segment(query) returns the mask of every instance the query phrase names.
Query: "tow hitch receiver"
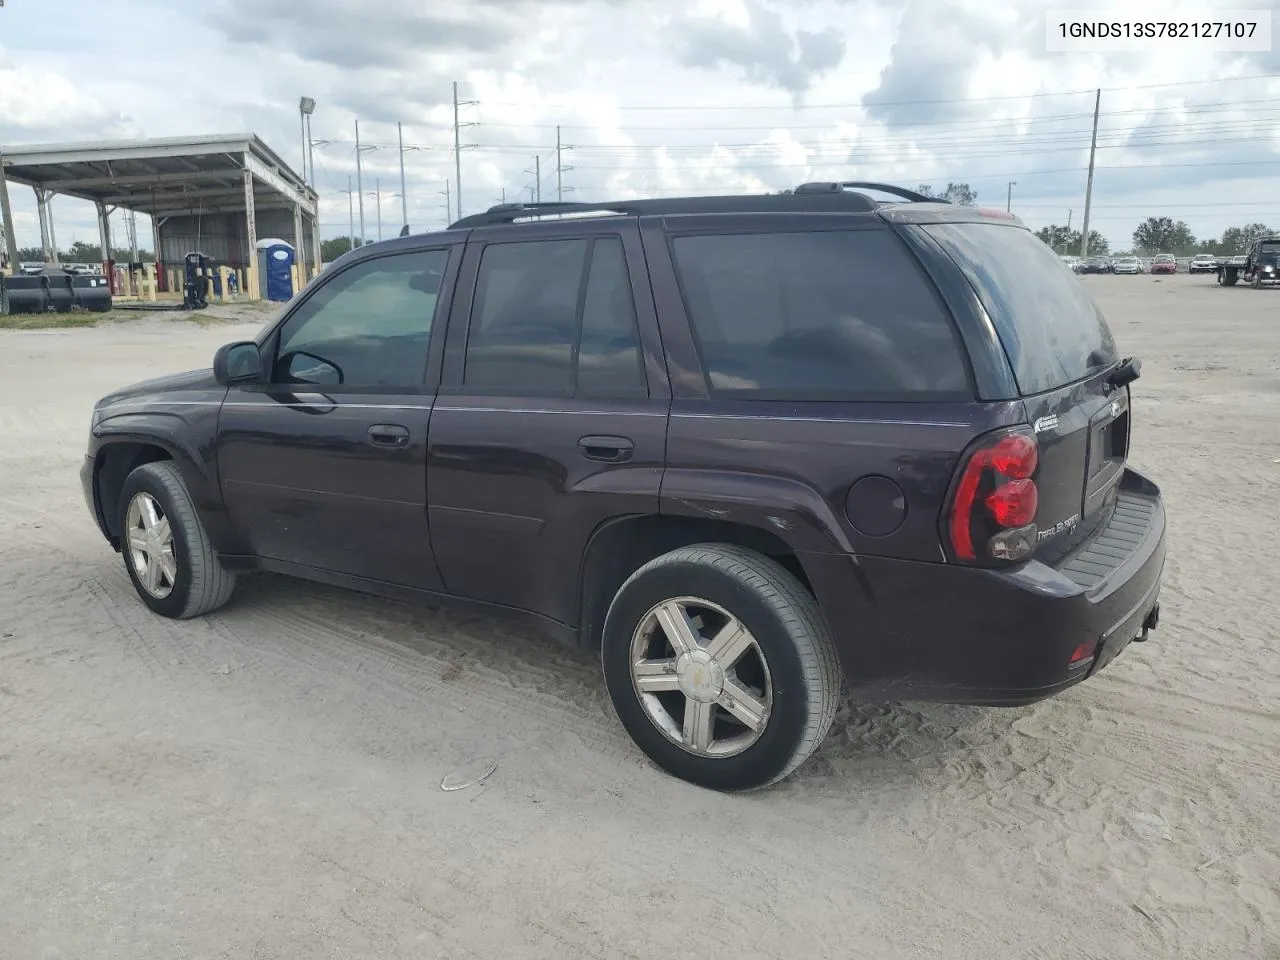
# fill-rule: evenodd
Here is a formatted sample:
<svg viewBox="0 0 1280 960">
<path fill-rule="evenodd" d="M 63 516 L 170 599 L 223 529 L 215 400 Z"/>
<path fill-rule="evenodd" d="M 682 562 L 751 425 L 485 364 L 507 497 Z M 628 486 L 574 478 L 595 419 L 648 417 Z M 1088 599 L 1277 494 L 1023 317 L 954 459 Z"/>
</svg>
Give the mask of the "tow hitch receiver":
<svg viewBox="0 0 1280 960">
<path fill-rule="evenodd" d="M 1148 638 L 1148 633 L 1158 627 L 1160 612 L 1160 608 L 1159 603 L 1155 604 L 1147 615 L 1143 623 L 1141 632 L 1138 636 L 1134 638 L 1134 642 L 1145 642 Z"/>
</svg>

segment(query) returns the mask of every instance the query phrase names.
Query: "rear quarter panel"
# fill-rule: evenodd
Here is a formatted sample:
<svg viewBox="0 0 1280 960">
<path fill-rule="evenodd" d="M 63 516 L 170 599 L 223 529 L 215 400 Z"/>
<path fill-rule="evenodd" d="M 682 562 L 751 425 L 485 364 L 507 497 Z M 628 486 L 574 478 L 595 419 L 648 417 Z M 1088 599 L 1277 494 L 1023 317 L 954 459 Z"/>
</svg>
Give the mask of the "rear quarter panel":
<svg viewBox="0 0 1280 960">
<path fill-rule="evenodd" d="M 797 551 L 870 555 L 943 563 L 939 526 L 941 513 L 959 457 L 975 435 L 1024 420 L 1022 401 L 1006 398 L 1012 381 L 999 353 L 992 362 L 989 322 L 975 311 L 971 290 L 943 291 L 941 298 L 957 317 L 965 347 L 982 355 L 973 366 L 980 390 L 1001 396 L 997 399 L 939 403 L 892 401 L 809 402 L 713 398 L 708 390 L 668 244 L 670 223 L 642 221 L 642 235 L 652 281 L 673 397 L 661 502 L 662 513 L 744 523 L 774 532 Z M 869 533 L 854 526 L 845 510 L 848 493 L 857 480 L 884 477 L 898 487 L 900 507 L 884 496 L 886 512 L 900 512 L 900 522 L 889 532 Z M 775 221 L 756 229 L 788 229 Z M 797 219 L 795 229 L 805 229 L 808 221 Z"/>
</svg>

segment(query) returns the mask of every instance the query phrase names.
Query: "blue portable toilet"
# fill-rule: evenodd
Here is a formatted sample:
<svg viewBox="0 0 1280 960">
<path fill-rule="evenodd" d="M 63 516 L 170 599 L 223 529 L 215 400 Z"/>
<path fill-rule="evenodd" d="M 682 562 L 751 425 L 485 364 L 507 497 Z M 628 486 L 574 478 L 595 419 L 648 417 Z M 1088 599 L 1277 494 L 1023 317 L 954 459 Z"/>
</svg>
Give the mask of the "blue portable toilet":
<svg viewBox="0 0 1280 960">
<path fill-rule="evenodd" d="M 273 301 L 289 301 L 294 294 L 291 268 L 295 262 L 296 252 L 293 245 L 281 239 L 275 238 L 267 238 L 258 241 L 257 248 L 259 284 L 259 293 L 262 298 Z"/>
</svg>

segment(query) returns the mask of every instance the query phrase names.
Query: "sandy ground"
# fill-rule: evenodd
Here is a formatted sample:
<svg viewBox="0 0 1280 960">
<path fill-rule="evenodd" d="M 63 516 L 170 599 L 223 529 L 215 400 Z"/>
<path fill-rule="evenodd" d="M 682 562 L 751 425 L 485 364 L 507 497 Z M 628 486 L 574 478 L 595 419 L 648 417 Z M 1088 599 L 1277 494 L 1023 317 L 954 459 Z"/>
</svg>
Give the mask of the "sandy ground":
<svg viewBox="0 0 1280 960">
<path fill-rule="evenodd" d="M 254 328 L 146 321 L 59 332 L 0 332 L 0 958 L 658 957 L 1029 958 L 1280 958 L 1280 742 L 1276 506 L 1280 462 L 1280 293 L 1218 289 L 1206 278 L 1088 277 L 1126 350 L 1146 360 L 1136 392 L 1133 459 L 1164 486 L 1172 524 L 1161 630 L 1095 680 L 1051 702 L 1008 711 L 946 706 L 846 704 L 825 746 L 796 777 L 765 793 L 723 797 L 667 778 L 640 757 L 611 713 L 595 663 L 512 627 L 269 577 L 244 580 L 229 609 L 198 622 L 176 623 L 149 615 L 87 515 L 76 479 L 93 399 L 119 384 L 207 363 L 216 346 Z M 446 773 L 491 756 L 500 766 L 482 786 L 442 793 Z"/>
</svg>

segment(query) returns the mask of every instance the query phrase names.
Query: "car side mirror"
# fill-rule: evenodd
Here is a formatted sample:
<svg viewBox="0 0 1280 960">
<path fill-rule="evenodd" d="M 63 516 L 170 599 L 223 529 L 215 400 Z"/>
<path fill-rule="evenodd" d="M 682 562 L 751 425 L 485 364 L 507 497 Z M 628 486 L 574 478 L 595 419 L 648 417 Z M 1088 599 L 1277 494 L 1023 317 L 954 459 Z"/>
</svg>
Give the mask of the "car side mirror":
<svg viewBox="0 0 1280 960">
<path fill-rule="evenodd" d="M 228 386 L 234 383 L 257 382 L 262 379 L 263 368 L 258 344 L 251 341 L 242 341 L 225 345 L 218 349 L 213 360 L 213 372 L 216 380 L 220 385 Z"/>
</svg>

